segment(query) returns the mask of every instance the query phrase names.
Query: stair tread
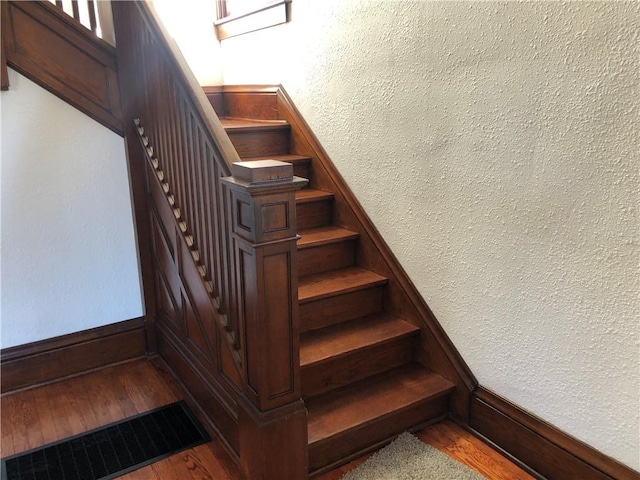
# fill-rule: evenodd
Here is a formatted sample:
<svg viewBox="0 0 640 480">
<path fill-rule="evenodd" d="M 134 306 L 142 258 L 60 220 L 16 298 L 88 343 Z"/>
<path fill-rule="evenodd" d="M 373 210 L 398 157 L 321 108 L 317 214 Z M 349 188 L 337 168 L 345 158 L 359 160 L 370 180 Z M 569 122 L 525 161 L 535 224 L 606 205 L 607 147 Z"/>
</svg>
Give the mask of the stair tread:
<svg viewBox="0 0 640 480">
<path fill-rule="evenodd" d="M 225 130 L 236 132 L 246 130 L 268 130 L 284 128 L 287 129 L 290 127 L 287 121 L 281 120 L 258 120 L 226 117 L 220 119 L 222 125 Z"/>
<path fill-rule="evenodd" d="M 299 303 L 303 303 L 328 297 L 334 295 L 339 292 L 341 294 L 359 290 L 373 286 L 382 285 L 387 282 L 387 278 L 365 269 L 358 267 L 350 267 L 306 276 L 299 279 L 298 294 Z"/>
<path fill-rule="evenodd" d="M 316 201 L 329 200 L 333 199 L 334 195 L 333 193 L 314 189 L 307 188 L 309 189 L 304 189 L 296 191 L 296 203 L 306 203 Z"/>
<path fill-rule="evenodd" d="M 413 334 L 419 331 L 418 327 L 404 320 L 385 313 L 380 313 L 306 333 L 301 336 L 300 351 L 300 363 L 302 367 L 329 359 L 334 359 L 341 355 Z"/>
<path fill-rule="evenodd" d="M 332 225 L 324 226 L 300 230 L 299 233 L 301 237 L 297 243 L 298 249 L 309 248 L 347 240 L 353 240 L 358 238 L 359 234 L 353 231 Z"/>
<path fill-rule="evenodd" d="M 308 418 L 308 440 L 310 446 L 345 431 L 357 428 L 375 420 L 416 404 L 445 395 L 453 390 L 455 384 L 417 364 L 407 364 L 373 378 L 358 382 L 338 391 L 332 392 L 307 400 Z"/>
</svg>

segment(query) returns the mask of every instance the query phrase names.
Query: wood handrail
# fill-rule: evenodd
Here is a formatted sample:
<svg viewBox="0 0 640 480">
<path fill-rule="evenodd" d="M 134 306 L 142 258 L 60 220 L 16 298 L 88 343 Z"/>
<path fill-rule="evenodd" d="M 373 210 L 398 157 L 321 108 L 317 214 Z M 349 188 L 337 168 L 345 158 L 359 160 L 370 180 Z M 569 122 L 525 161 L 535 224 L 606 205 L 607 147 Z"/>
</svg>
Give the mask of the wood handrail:
<svg viewBox="0 0 640 480">
<path fill-rule="evenodd" d="M 176 73 L 181 77 L 181 81 L 188 87 L 188 91 L 193 102 L 200 116 L 207 126 L 209 131 L 216 143 L 220 147 L 221 158 L 226 164 L 229 169 L 226 174 L 230 174 L 230 169 L 232 164 L 241 161 L 225 130 L 192 71 L 175 41 L 164 26 L 152 3 L 147 0 L 144 0 L 138 3 L 143 4 L 149 18 L 152 19 L 167 48 L 171 54 L 171 58 L 175 63 L 176 69 Z"/>
</svg>

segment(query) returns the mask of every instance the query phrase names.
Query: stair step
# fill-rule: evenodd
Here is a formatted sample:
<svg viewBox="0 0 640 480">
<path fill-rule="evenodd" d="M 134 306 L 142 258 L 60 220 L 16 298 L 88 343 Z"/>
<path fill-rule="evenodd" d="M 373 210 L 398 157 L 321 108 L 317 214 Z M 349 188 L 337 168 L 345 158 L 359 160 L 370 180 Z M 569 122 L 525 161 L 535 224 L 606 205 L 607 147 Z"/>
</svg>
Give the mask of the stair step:
<svg viewBox="0 0 640 480">
<path fill-rule="evenodd" d="M 300 353 L 302 388 L 303 397 L 311 397 L 399 366 L 413 360 L 413 345 L 420 328 L 404 320 L 382 313 L 306 333 L 301 336 Z"/>
<path fill-rule="evenodd" d="M 241 118 L 229 117 L 224 117 L 219 120 L 227 132 L 252 131 L 261 130 L 271 130 L 281 128 L 285 128 L 288 132 L 289 128 L 289 124 L 284 120 L 265 120 Z"/>
<path fill-rule="evenodd" d="M 334 197 L 333 193 L 312 189 L 303 189 L 296 192 L 296 203 L 297 225 L 299 230 L 330 225 L 332 222 L 332 206 Z"/>
<path fill-rule="evenodd" d="M 351 267 L 298 278 L 299 280 L 298 291 L 301 331 L 304 332 L 351 320 L 382 311 L 382 290 L 388 279 L 368 270 L 357 267 Z"/>
<path fill-rule="evenodd" d="M 331 225 L 303 230 L 299 230 L 300 238 L 297 243 L 298 251 L 298 276 L 304 276 L 352 266 L 355 262 L 355 253 L 356 241 L 359 236 L 357 232 L 356 232 Z"/>
<path fill-rule="evenodd" d="M 338 242 L 349 240 L 354 240 L 359 237 L 359 233 L 336 226 L 330 225 L 326 226 L 303 230 L 298 232 L 301 236 L 297 244 L 298 250 L 307 249 Z"/>
<path fill-rule="evenodd" d="M 407 364 L 371 379 L 356 383 L 341 390 L 335 391 L 307 400 L 306 404 L 308 411 L 308 433 L 310 473 L 323 467 L 347 460 L 351 457 L 376 446 L 407 429 L 439 419 L 446 415 L 448 406 L 448 394 L 454 389 L 454 384 L 421 366 L 414 364 Z"/>
<path fill-rule="evenodd" d="M 334 193 L 320 190 L 310 189 L 303 189 L 296 192 L 296 200 L 297 204 L 303 204 L 324 201 L 333 201 L 334 197 Z"/>
<path fill-rule="evenodd" d="M 250 157 L 280 155 L 287 154 L 289 146 L 289 138 L 290 126 L 286 121 L 263 120 L 265 121 L 229 118 L 222 118 L 221 122 L 238 153 L 241 158 Z"/>
<path fill-rule="evenodd" d="M 293 164 L 294 175 L 297 176 L 308 179 L 310 176 L 311 158 L 306 156 L 291 154 L 286 154 L 284 155 L 274 155 L 251 157 L 246 157 L 242 158 L 243 161 L 272 160 L 276 160 Z"/>
<path fill-rule="evenodd" d="M 366 269 L 358 267 L 353 267 L 349 268 L 336 270 L 315 275 L 310 275 L 299 279 L 298 299 L 300 304 L 311 302 L 338 295 L 343 295 L 350 292 L 385 284 L 387 280 L 386 278 Z"/>
</svg>

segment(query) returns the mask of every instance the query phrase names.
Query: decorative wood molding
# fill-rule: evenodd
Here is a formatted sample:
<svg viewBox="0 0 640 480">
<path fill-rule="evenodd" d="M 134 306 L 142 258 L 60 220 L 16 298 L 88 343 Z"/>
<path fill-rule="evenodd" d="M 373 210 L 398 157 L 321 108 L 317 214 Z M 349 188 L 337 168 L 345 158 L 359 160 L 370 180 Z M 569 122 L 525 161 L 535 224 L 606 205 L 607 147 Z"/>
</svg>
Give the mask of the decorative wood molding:
<svg viewBox="0 0 640 480">
<path fill-rule="evenodd" d="M 126 321 L 14 347 L 7 348 L 0 351 L 1 379 L 1 393 L 6 394 L 22 389 L 56 381 L 91 370 L 146 355 L 145 318 L 137 318 Z"/>
<path fill-rule="evenodd" d="M 479 387 L 473 395 L 471 403 L 469 427 L 500 450 L 529 468 L 543 478 L 554 479 L 578 478 L 582 480 L 640 480 L 639 473 L 598 451 L 483 387 Z"/>
<path fill-rule="evenodd" d="M 3 2 L 2 31 L 5 47 L 6 61 L 11 67 L 118 134 L 123 136 L 115 48 L 93 34 L 73 19 L 48 2 L 28 2 L 11 1 Z"/>
</svg>

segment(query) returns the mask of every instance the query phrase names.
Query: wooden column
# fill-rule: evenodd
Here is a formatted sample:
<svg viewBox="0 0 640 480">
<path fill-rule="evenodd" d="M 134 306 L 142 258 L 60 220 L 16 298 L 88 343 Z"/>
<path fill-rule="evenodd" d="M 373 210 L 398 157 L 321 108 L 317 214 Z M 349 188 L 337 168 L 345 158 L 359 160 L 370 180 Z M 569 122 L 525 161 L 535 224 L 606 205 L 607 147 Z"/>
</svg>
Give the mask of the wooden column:
<svg viewBox="0 0 640 480">
<path fill-rule="evenodd" d="M 235 163 L 232 167 L 232 177 L 223 178 L 222 182 L 228 190 L 230 214 L 230 244 L 233 250 L 236 276 L 237 302 L 237 323 L 233 325 L 244 360 L 244 391 L 240 401 L 240 464 L 246 478 L 272 480 L 299 480 L 308 477 L 306 409 L 301 398 L 299 374 L 299 327 L 297 293 L 297 284 L 295 192 L 306 184 L 307 180 L 293 176 L 293 169 L 291 164 L 271 160 Z"/>
</svg>

